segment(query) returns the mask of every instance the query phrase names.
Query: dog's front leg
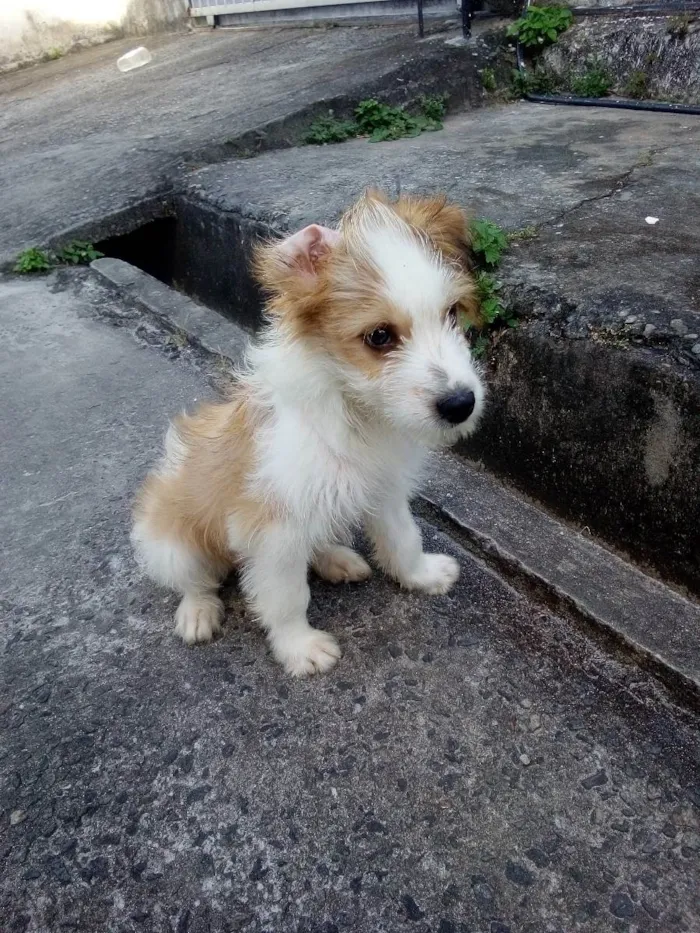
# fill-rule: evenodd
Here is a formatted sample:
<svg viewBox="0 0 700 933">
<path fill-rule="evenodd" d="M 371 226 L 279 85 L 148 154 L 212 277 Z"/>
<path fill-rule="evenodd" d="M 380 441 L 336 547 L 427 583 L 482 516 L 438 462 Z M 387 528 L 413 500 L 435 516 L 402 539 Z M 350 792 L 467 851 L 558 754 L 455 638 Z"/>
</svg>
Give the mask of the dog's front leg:
<svg viewBox="0 0 700 933">
<path fill-rule="evenodd" d="M 444 594 L 454 585 L 459 573 L 459 565 L 455 559 L 446 554 L 426 554 L 423 550 L 420 531 L 410 511 L 408 500 L 397 497 L 384 501 L 375 512 L 367 516 L 365 524 L 367 532 L 373 544 L 375 559 L 382 569 L 407 589 L 424 591 L 431 594 Z"/>
<path fill-rule="evenodd" d="M 287 525 L 278 524 L 269 527 L 257 535 L 247 557 L 242 581 L 244 590 L 267 636 L 273 655 L 284 667 L 287 672 L 295 676 L 303 676 L 328 670 L 335 664 L 341 655 L 340 647 L 333 636 L 310 626 L 307 620 L 309 597 L 307 570 L 310 557 L 301 535 Z"/>
</svg>

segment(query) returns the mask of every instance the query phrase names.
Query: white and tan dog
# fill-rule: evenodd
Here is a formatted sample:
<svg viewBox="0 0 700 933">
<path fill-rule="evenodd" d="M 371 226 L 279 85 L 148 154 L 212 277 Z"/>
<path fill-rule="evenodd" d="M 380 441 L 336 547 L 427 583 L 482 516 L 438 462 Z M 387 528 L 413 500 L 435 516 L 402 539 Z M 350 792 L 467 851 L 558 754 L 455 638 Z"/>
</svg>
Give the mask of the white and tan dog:
<svg viewBox="0 0 700 933">
<path fill-rule="evenodd" d="M 466 264 L 468 233 L 464 213 L 441 198 L 402 197 L 392 204 L 380 193 L 368 193 L 344 216 L 337 231 L 313 225 L 288 238 L 259 248 L 255 270 L 270 299 L 266 308 L 268 326 L 249 354 L 229 400 L 177 418 L 167 431 L 164 460 L 149 474 L 137 500 L 132 538 L 142 564 L 156 581 L 183 594 L 176 616 L 176 632 L 188 643 L 209 641 L 220 628 L 224 609 L 217 588 L 235 564 L 242 568 L 242 589 L 267 635 L 274 656 L 290 674 L 301 676 L 331 668 L 342 654 L 335 638 L 308 625 L 308 566 L 329 582 L 358 581 L 370 577 L 370 565 L 348 546 L 357 527 L 364 524 L 378 565 L 405 588 L 438 595 L 447 592 L 458 577 L 458 562 L 445 554 L 425 554 L 409 505 L 429 449 L 450 445 L 474 430 L 482 410 L 484 389 L 458 318 L 474 310 L 474 286 Z"/>
</svg>

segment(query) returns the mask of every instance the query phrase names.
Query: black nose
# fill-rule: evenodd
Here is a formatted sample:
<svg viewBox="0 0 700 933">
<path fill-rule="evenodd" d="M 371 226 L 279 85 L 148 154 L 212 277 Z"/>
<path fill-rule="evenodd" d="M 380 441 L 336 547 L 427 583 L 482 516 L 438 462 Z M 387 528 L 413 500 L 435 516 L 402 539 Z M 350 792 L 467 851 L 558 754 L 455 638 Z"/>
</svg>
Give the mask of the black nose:
<svg viewBox="0 0 700 933">
<path fill-rule="evenodd" d="M 461 390 L 451 395 L 446 396 L 437 402 L 437 410 L 442 418 L 452 424 L 459 424 L 467 420 L 474 410 L 475 404 L 475 394 L 471 391 L 465 390 Z"/>
</svg>

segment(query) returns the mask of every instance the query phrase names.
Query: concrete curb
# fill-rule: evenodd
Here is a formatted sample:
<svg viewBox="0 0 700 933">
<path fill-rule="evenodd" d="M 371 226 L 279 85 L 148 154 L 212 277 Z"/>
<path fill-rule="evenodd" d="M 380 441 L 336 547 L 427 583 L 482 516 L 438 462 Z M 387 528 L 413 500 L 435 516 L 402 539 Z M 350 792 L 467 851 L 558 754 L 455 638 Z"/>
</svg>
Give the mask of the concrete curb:
<svg viewBox="0 0 700 933">
<path fill-rule="evenodd" d="M 511 582 L 535 592 L 538 598 L 569 610 L 591 632 L 616 645 L 655 674 L 689 705 L 700 706 L 700 607 L 500 484 L 493 476 L 452 455 L 442 453 L 416 504 L 416 511 L 493 566 Z M 106 258 L 92 262 L 93 271 L 165 323 L 211 353 L 240 363 L 249 337 L 243 329 L 211 309 L 197 303 L 124 261 Z"/>
<path fill-rule="evenodd" d="M 176 331 L 180 331 L 207 352 L 219 356 L 223 356 L 237 363 L 241 361 L 249 336 L 241 327 L 166 285 L 133 265 L 118 259 L 105 257 L 91 262 L 92 269 L 110 284 L 123 290 L 139 304 Z"/>
<path fill-rule="evenodd" d="M 490 474 L 452 455 L 440 455 L 437 468 L 428 479 L 421 496 L 426 515 L 516 583 L 524 582 L 540 596 L 568 609 L 603 636 L 611 638 L 694 705 L 700 701 L 700 606 L 617 556 L 587 536 L 566 525 L 502 485 Z"/>
</svg>

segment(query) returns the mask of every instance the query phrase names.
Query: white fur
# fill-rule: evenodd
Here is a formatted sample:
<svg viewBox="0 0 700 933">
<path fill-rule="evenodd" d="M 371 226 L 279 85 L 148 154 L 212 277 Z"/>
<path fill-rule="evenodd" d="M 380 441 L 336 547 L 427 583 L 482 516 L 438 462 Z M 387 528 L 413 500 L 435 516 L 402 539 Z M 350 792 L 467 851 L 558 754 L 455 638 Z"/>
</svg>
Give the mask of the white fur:
<svg viewBox="0 0 700 933">
<path fill-rule="evenodd" d="M 386 296 L 412 320 L 411 338 L 403 343 L 401 352 L 393 354 L 380 379 L 368 381 L 358 370 L 344 372 L 344 382 L 383 419 L 394 425 L 400 433 L 430 448 L 450 445 L 474 431 L 481 417 L 485 395 L 479 367 L 475 366 L 463 335 L 446 321 L 444 313 L 459 297 L 455 270 L 428 243 L 396 216 L 388 206 L 374 202 L 360 217 L 351 234 L 353 245 L 380 274 Z M 449 426 L 439 419 L 435 406 L 439 398 L 459 389 L 472 390 L 475 396 L 475 409 L 468 421 L 458 426 Z"/>
<path fill-rule="evenodd" d="M 458 563 L 447 555 L 426 554 L 408 504 L 420 480 L 428 448 L 445 446 L 468 434 L 478 422 L 485 392 L 464 338 L 445 319 L 445 311 L 455 299 L 455 271 L 397 219 L 382 209 L 373 213 L 356 232 L 381 275 L 388 296 L 412 319 L 412 336 L 391 355 L 378 378 L 372 378 L 319 349 L 285 337 L 275 326 L 249 351 L 244 383 L 263 415 L 254 440 L 256 469 L 249 478 L 249 493 L 258 501 L 275 503 L 279 521 L 245 533 L 234 509 L 227 517 L 229 546 L 242 563 L 242 588 L 268 637 L 273 655 L 291 675 L 302 676 L 330 669 L 342 654 L 333 635 L 313 629 L 307 621 L 309 565 L 331 582 L 364 580 L 370 575 L 369 565 L 347 546 L 355 529 L 364 523 L 378 565 L 405 588 L 433 594 L 445 594 L 458 578 Z M 177 614 L 177 630 L 186 642 L 209 640 L 219 627 L 223 607 L 216 596 L 217 574 L 179 544 L 149 538 L 148 530 L 137 522 L 132 537 L 151 576 L 185 595 Z M 435 405 L 441 396 L 459 387 L 472 390 L 477 398 L 474 413 L 465 424 L 454 427 L 440 421 Z M 176 433 L 170 429 L 161 471 L 174 472 L 188 454 Z"/>
</svg>

